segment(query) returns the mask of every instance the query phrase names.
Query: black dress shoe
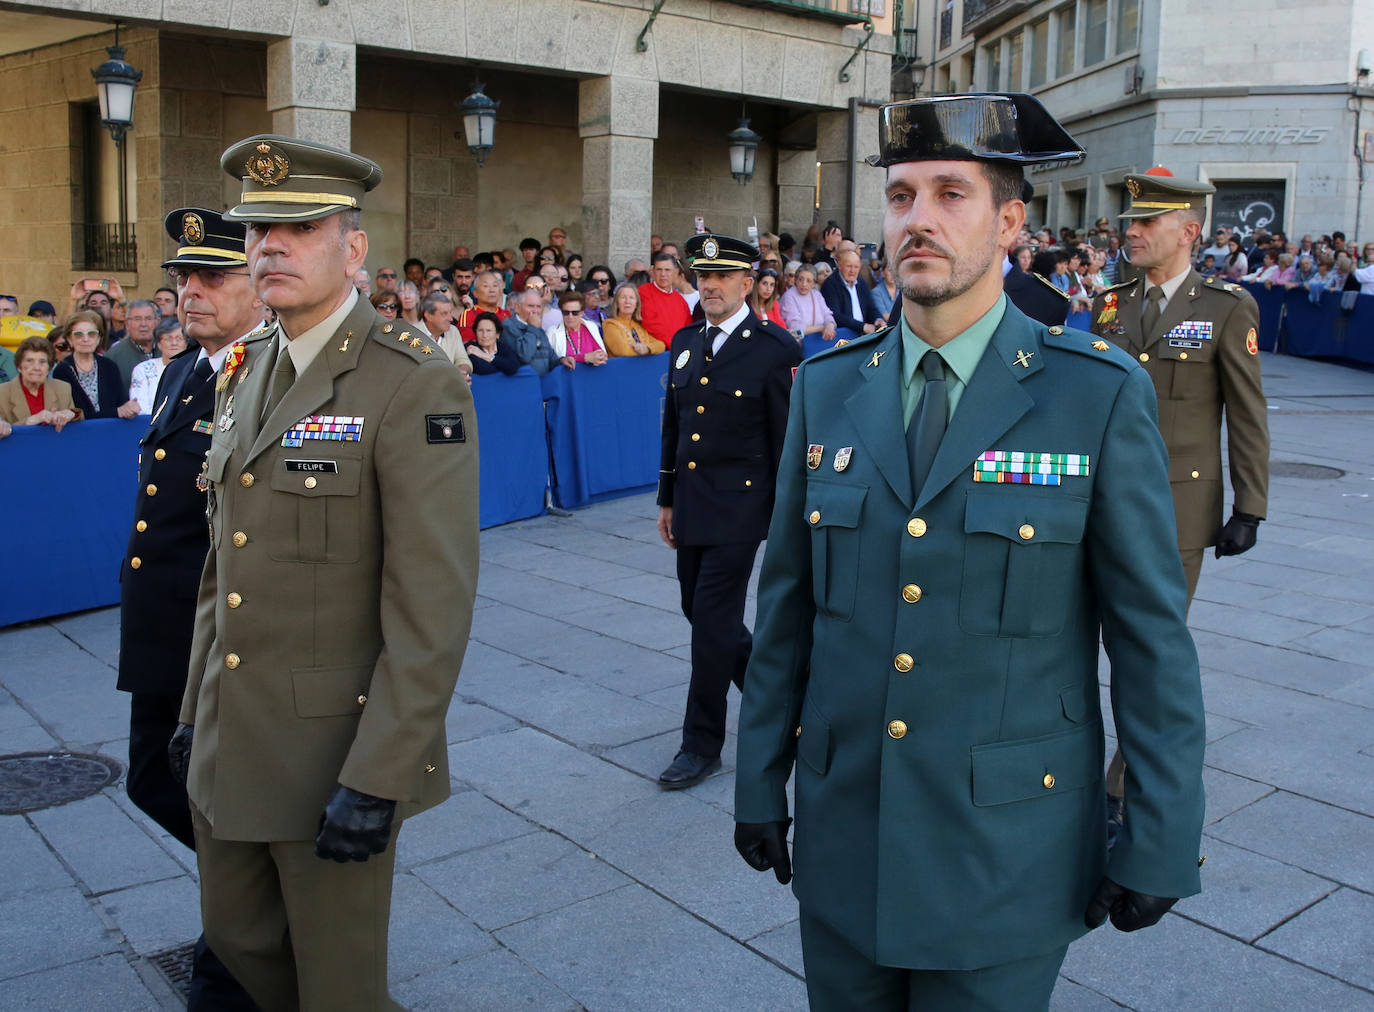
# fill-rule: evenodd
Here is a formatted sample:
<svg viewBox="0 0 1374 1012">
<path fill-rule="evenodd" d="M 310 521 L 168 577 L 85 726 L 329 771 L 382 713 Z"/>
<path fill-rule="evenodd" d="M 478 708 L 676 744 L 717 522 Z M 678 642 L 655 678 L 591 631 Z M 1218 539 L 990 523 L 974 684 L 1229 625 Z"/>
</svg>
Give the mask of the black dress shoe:
<svg viewBox="0 0 1374 1012">
<path fill-rule="evenodd" d="M 1124 798 L 1107 796 L 1107 850 L 1112 849 L 1124 825 L 1125 817 Z"/>
<path fill-rule="evenodd" d="M 658 782 L 661 787 L 668 790 L 684 789 L 695 785 L 722 767 L 720 757 L 708 757 L 681 750 L 670 765 L 660 775 Z"/>
</svg>

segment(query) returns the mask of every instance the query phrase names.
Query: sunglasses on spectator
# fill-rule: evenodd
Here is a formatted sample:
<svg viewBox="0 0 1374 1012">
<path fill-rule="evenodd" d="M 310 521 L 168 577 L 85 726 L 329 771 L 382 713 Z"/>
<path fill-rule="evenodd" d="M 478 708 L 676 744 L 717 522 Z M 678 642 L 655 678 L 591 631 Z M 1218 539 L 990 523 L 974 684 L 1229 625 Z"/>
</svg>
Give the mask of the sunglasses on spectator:
<svg viewBox="0 0 1374 1012">
<path fill-rule="evenodd" d="M 569 316 L 574 316 L 581 315 L 583 311 L 582 309 L 562 309 L 561 311 L 562 315 Z"/>
<path fill-rule="evenodd" d="M 191 268 L 175 266 L 167 269 L 168 278 L 179 287 L 187 283 L 192 274 L 198 275 L 202 283 L 207 287 L 212 289 L 221 287 L 228 276 L 249 276 L 249 271 L 230 271 L 216 268 L 204 267 Z"/>
<path fill-rule="evenodd" d="M 389 310 L 394 312 L 399 310 L 401 308 L 399 303 L 388 302 L 384 302 L 377 305 L 377 309 L 381 311 L 385 311 Z"/>
<path fill-rule="evenodd" d="M 612 283 L 609 277 L 598 277 L 594 279 L 596 284 L 599 286 L 608 286 Z"/>
<path fill-rule="evenodd" d="M 377 276 L 380 279 L 394 279 L 399 276 L 394 272 L 379 272 Z"/>
<path fill-rule="evenodd" d="M 54 344 L 53 347 L 55 351 L 64 352 L 71 352 L 71 345 L 65 342 L 59 342 Z"/>
</svg>

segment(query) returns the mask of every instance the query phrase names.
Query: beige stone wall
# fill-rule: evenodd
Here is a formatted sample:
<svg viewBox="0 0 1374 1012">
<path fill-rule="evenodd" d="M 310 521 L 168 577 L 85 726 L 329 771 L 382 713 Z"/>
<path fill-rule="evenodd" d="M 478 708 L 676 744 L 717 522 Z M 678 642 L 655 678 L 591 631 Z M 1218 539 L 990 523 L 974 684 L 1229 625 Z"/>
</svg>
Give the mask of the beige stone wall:
<svg viewBox="0 0 1374 1012">
<path fill-rule="evenodd" d="M 83 213 L 84 195 L 80 188 L 84 173 L 80 150 L 73 145 L 74 124 L 69 104 L 95 100 L 95 87 L 89 71 L 107 58 L 104 48 L 113 42 L 112 35 L 92 36 L 0 58 L 0 136 L 5 156 L 0 159 L 0 228 L 6 240 L 0 246 L 0 289 L 19 296 L 22 310 L 34 299 L 48 299 L 62 312 L 73 280 L 87 273 L 73 270 L 71 222 Z M 135 106 L 136 158 L 129 161 L 131 187 L 153 171 L 159 156 L 157 35 L 149 31 L 129 31 L 120 36 L 130 63 L 145 70 Z M 154 193 L 138 190 L 139 207 L 145 209 L 157 207 Z M 126 290 L 137 283 L 137 271 L 115 275 Z M 140 219 L 135 223 L 141 240 L 149 223 Z M 102 131 L 101 142 L 112 147 L 108 134 Z"/>
<path fill-rule="evenodd" d="M 264 47 L 257 43 L 195 38 L 139 30 L 120 33 L 129 63 L 144 71 L 135 102 L 134 133 L 129 162 L 129 206 L 139 245 L 138 270 L 114 274 L 130 298 L 147 297 L 165 281 L 160 265 L 176 248 L 161 226 L 167 210 L 180 206 L 224 207 L 228 192 L 218 163 L 226 138 L 266 129 Z M 0 58 L 0 130 L 7 158 L 0 159 L 0 226 L 8 240 L 0 248 L 0 287 L 20 295 L 23 308 L 33 299 L 46 298 L 62 311 L 73 279 L 112 273 L 73 268 L 71 224 L 82 216 L 84 175 L 79 132 L 73 128 L 68 106 L 96 98 L 89 70 L 104 61 L 113 34 L 77 39 L 63 44 Z M 103 129 L 97 141 L 112 145 Z M 110 205 L 108 219 L 118 220 L 112 201 Z"/>
</svg>

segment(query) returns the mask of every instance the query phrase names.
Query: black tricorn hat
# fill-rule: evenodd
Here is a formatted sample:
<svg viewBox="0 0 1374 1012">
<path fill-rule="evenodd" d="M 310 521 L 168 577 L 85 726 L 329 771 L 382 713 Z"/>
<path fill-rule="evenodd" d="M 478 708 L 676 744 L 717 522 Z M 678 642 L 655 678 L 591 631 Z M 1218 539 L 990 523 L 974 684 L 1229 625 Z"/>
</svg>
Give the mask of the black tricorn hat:
<svg viewBox="0 0 1374 1012">
<path fill-rule="evenodd" d="M 1054 161 L 1078 161 L 1085 153 L 1037 99 L 1024 93 L 1000 94 L 987 93 L 942 96 L 887 104 L 881 107 L 879 129 L 880 153 L 867 159 L 871 165 L 883 167 L 904 162 L 931 160 L 999 161 L 1023 165 Z"/>
</svg>

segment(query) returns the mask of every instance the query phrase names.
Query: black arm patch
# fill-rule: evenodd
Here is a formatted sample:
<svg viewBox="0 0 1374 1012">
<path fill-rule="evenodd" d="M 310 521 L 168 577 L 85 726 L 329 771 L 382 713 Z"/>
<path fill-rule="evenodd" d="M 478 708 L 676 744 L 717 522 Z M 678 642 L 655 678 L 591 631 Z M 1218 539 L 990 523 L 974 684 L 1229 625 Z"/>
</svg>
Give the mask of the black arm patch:
<svg viewBox="0 0 1374 1012">
<path fill-rule="evenodd" d="M 426 437 L 428 443 L 465 443 L 465 430 L 462 412 L 457 414 L 426 415 Z"/>
</svg>

